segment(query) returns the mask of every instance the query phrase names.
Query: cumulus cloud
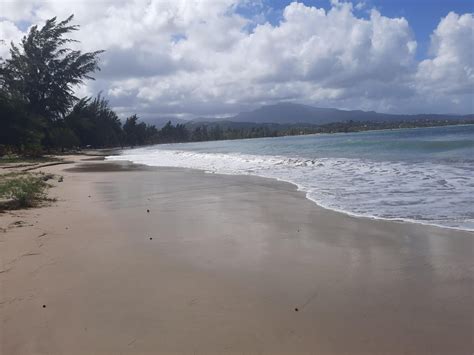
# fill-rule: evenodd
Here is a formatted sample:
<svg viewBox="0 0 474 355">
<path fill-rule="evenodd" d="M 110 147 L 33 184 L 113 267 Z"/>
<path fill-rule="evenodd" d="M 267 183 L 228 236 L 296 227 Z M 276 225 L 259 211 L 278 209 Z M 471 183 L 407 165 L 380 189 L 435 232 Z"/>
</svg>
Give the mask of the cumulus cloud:
<svg viewBox="0 0 474 355">
<path fill-rule="evenodd" d="M 264 5 L 246 0 L 195 0 L 73 1 L 25 1 L 10 1 L 0 15 L 0 38 L 17 41 L 21 36 L 19 22 L 41 23 L 53 16 L 63 19 L 73 12 L 82 29 L 74 35 L 82 42 L 77 46 L 84 50 L 106 49 L 102 59 L 102 70 L 95 81 L 80 89 L 82 94 L 103 91 L 123 115 L 136 112 L 145 116 L 175 115 L 186 116 L 228 114 L 279 101 L 291 101 L 323 106 L 396 112 L 420 112 L 428 110 L 442 112 L 471 112 L 473 95 L 473 14 L 458 15 L 452 12 L 442 19 L 432 35 L 431 57 L 420 62 L 415 59 L 417 44 L 407 19 L 387 17 L 373 9 L 363 19 L 354 12 L 368 6 L 362 1 L 355 4 L 334 0 L 329 10 L 293 2 L 285 8 L 278 23 L 266 22 Z M 252 15 L 242 15 L 244 7 L 252 7 Z M 0 55 L 6 55 L 5 47 L 0 47 Z"/>
<path fill-rule="evenodd" d="M 472 14 L 459 15 L 452 12 L 441 20 L 431 37 L 431 58 L 419 62 L 415 79 L 413 84 L 416 88 L 418 93 L 434 111 L 439 110 L 449 110 L 453 112 L 474 112 L 474 18 Z"/>
<path fill-rule="evenodd" d="M 23 36 L 23 34 L 12 21 L 0 21 L 0 42 L 0 58 L 5 58 L 9 56 L 9 50 L 11 42 L 18 43 Z"/>
<path fill-rule="evenodd" d="M 474 85 L 474 62 L 473 58 L 474 52 L 474 18 L 472 14 L 465 14 L 461 16 L 451 12 L 444 18 L 441 21 L 431 37 L 431 50 L 433 58 L 424 60 L 419 64 L 418 73 L 418 83 L 423 90 L 428 91 L 433 91 L 444 94 L 463 94 L 472 93 Z"/>
</svg>

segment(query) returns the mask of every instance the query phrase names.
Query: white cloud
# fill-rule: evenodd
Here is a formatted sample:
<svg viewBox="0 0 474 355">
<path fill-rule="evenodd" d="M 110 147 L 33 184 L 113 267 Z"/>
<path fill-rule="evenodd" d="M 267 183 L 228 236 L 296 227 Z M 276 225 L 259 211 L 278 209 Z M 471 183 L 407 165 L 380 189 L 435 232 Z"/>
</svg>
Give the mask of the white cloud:
<svg viewBox="0 0 474 355">
<path fill-rule="evenodd" d="M 36 6 L 38 6 L 39 1 L 25 0 L 3 0 L 0 5 L 0 19 L 5 19 L 11 21 L 30 21 L 33 17 L 33 12 Z"/>
<path fill-rule="evenodd" d="M 18 43 L 21 39 L 23 37 L 23 33 L 19 30 L 13 22 L 7 21 L 0 21 L 0 42 L 0 58 L 5 58 L 9 56 L 9 50 L 11 42 Z"/>
<path fill-rule="evenodd" d="M 417 44 L 406 18 L 388 18 L 374 9 L 367 18 L 360 18 L 353 13 L 367 5 L 363 1 L 354 6 L 350 3 L 333 0 L 331 10 L 326 10 L 297 3 L 290 4 L 284 9 L 281 22 L 274 24 L 261 20 L 265 10 L 260 3 L 252 7 L 263 12 L 245 17 L 238 11 L 239 7 L 250 5 L 248 0 L 173 0 L 95 1 L 89 0 L 65 2 L 56 0 L 47 2 L 23 1 L 23 18 L 16 2 L 7 2 L 9 8 L 0 16 L 0 35 L 16 40 L 22 35 L 15 24 L 20 20 L 40 23 L 56 14 L 61 19 L 74 12 L 81 29 L 75 36 L 81 41 L 80 48 L 84 50 L 106 49 L 102 62 L 102 72 L 82 92 L 96 92 L 101 89 L 123 113 L 137 112 L 146 115 L 166 115 L 170 113 L 184 115 L 223 114 L 282 100 L 288 100 L 322 106 L 401 112 L 418 112 L 430 109 L 458 112 L 473 111 L 467 100 L 472 99 L 473 71 L 472 45 L 473 15 L 457 15 L 452 13 L 442 20 L 432 36 L 432 58 L 418 63 L 415 58 Z"/>
<path fill-rule="evenodd" d="M 427 59 L 419 63 L 418 75 L 418 83 L 423 91 L 435 91 L 439 93 L 450 94 L 464 94 L 473 93 L 474 85 L 474 18 L 472 14 L 465 14 L 460 16 L 452 12 L 443 18 L 431 37 L 431 51 L 433 55 L 433 59 Z"/>
<path fill-rule="evenodd" d="M 452 12 L 441 20 L 431 37 L 431 50 L 432 58 L 421 61 L 418 66 L 418 70 L 413 84 L 416 88 L 419 96 L 424 98 L 428 106 L 434 111 L 441 110 L 455 112 L 474 112 L 474 18 L 472 14 L 459 15 Z"/>
</svg>

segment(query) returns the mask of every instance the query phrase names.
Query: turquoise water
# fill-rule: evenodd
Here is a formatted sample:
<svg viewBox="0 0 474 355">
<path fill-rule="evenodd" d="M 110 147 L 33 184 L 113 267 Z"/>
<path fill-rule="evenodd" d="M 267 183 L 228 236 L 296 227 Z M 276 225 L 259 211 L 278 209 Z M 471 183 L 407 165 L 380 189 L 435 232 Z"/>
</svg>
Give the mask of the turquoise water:
<svg viewBox="0 0 474 355">
<path fill-rule="evenodd" d="M 307 197 L 324 207 L 359 216 L 410 221 L 463 229 L 474 230 L 474 125 L 393 130 L 271 138 L 160 145 L 123 151 L 121 156 L 110 157 L 110 159 L 123 159 L 154 166 L 168 166 L 194 168 L 217 173 L 255 175 L 269 177 L 291 182 L 307 193 Z"/>
</svg>

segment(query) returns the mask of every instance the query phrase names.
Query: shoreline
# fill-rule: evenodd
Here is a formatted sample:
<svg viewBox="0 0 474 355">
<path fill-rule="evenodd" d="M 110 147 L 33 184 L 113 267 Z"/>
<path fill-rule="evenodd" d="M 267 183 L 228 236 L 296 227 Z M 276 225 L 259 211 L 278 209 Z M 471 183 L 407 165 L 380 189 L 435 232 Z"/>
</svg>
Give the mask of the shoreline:
<svg viewBox="0 0 474 355">
<path fill-rule="evenodd" d="M 176 167 L 156 166 L 140 163 L 136 163 L 130 160 L 120 160 L 108 159 L 119 155 L 110 155 L 104 156 L 104 161 L 113 162 L 121 162 L 126 161 L 132 164 L 140 166 L 145 166 L 153 169 L 168 168 L 199 171 L 208 174 L 215 174 L 225 176 L 250 176 L 259 178 L 268 179 L 293 185 L 298 191 L 303 193 L 306 199 L 314 203 L 320 208 L 337 213 L 355 218 L 358 218 L 377 221 L 384 221 L 405 224 L 413 224 L 450 230 L 467 232 L 472 233 L 474 238 L 474 228 L 472 229 L 465 227 L 454 227 L 433 223 L 425 222 L 418 220 L 406 218 L 391 218 L 372 216 L 363 215 L 340 209 L 329 207 L 308 196 L 309 192 L 305 190 L 305 188 L 291 181 L 274 177 L 270 177 L 254 174 L 238 174 L 215 172 L 196 168 Z"/>
<path fill-rule="evenodd" d="M 474 122 L 470 123 L 466 123 L 431 126 L 410 127 L 394 128 L 387 128 L 367 130 L 356 131 L 342 132 L 326 132 L 303 134 L 288 135 L 276 136 L 260 137 L 248 138 L 224 139 L 201 141 L 193 141 L 170 143 L 165 143 L 147 144 L 139 146 L 136 146 L 136 148 L 140 148 L 145 147 L 156 145 L 183 144 L 205 142 L 219 142 L 240 140 L 265 139 L 271 139 L 289 137 L 303 137 L 308 136 L 331 135 L 335 135 L 354 134 L 368 132 L 400 131 L 406 130 L 423 129 L 431 129 L 445 127 L 459 127 L 470 126 L 474 125 Z M 124 149 L 117 146 L 117 149 L 122 150 Z"/>
<path fill-rule="evenodd" d="M 474 285 L 473 245 L 472 233 L 421 225 L 353 217 L 322 208 L 306 198 L 293 184 L 262 177 L 209 174 L 195 169 L 150 167 L 131 163 L 92 161 L 83 156 L 73 164 L 47 167 L 44 171 L 63 175 L 65 180 L 50 191 L 58 200 L 50 206 L 0 215 L 1 226 L 7 230 L 0 234 L 2 267 L 0 274 L 0 350 L 6 354 L 113 354 L 191 353 L 206 354 L 231 353 L 288 354 L 318 353 L 325 354 L 465 354 L 473 351 L 472 292 Z"/>
</svg>

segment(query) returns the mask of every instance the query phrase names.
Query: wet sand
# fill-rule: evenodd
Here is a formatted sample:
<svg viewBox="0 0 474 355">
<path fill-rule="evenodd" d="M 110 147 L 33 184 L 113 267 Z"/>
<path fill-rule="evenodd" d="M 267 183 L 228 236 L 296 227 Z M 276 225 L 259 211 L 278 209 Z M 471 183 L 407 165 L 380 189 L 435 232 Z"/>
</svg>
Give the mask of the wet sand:
<svg viewBox="0 0 474 355">
<path fill-rule="evenodd" d="M 59 200 L 48 207 L 0 215 L 0 258 L 0 354 L 24 354 L 347 354 L 472 354 L 474 350 L 474 233 L 410 224 L 355 218 L 323 209 L 306 199 L 293 185 L 263 178 L 217 175 L 182 169 L 155 169 L 125 164 L 88 161 L 82 164 L 53 166 L 43 169 L 64 175 L 64 181 L 50 191 Z"/>
</svg>

